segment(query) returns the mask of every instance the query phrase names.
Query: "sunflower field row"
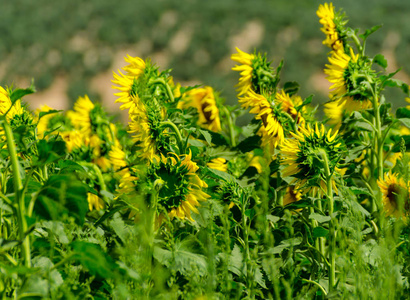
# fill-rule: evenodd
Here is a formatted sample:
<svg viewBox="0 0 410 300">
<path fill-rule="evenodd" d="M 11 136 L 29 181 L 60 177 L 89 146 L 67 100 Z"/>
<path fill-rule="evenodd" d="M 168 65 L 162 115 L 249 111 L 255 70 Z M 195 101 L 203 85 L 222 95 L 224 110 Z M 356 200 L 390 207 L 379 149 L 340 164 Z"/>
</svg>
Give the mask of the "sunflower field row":
<svg viewBox="0 0 410 300">
<path fill-rule="evenodd" d="M 387 61 L 381 53 L 371 57 L 366 54 L 366 42 L 381 26 L 376 26 L 363 32 L 350 27 L 344 13 L 326 2 L 318 7 L 317 14 L 324 37 L 323 43 L 329 50 L 324 72 L 330 84 L 329 101 L 322 107 L 311 106 L 313 95 L 303 99 L 298 94 L 298 82 L 280 82 L 283 62 L 271 62 L 266 53 L 245 53 L 238 48 L 231 56 L 239 79 L 236 89 L 238 105 L 226 105 L 224 97 L 210 86 L 182 86 L 174 81 L 171 70 L 163 70 L 148 58 L 125 56 L 126 67 L 113 73 L 112 87 L 122 110 L 128 114 L 128 124 L 116 123 L 101 104 L 94 102 L 86 95 L 79 97 L 72 110 L 59 111 L 47 106 L 32 112 L 23 97 L 35 92 L 34 85 L 27 88 L 0 87 L 0 291 L 1 299 L 330 299 L 406 299 L 410 292 L 410 246 L 409 242 L 410 184 L 410 106 L 402 105 L 394 114 L 384 92 L 388 87 L 403 91 L 403 103 L 410 98 L 408 85 L 394 77 L 397 72 L 386 73 Z M 237 126 L 237 119 L 247 113 L 253 116 L 248 124 Z M 319 120 L 314 115 L 323 108 L 325 119 Z"/>
</svg>

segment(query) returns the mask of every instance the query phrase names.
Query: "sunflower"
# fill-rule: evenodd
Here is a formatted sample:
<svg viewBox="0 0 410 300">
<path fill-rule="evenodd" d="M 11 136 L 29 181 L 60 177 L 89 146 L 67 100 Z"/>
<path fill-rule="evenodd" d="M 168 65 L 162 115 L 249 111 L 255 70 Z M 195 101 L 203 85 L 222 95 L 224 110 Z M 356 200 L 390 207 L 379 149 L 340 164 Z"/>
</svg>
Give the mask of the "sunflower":
<svg viewBox="0 0 410 300">
<path fill-rule="evenodd" d="M 218 157 L 211 160 L 211 161 L 207 163 L 207 166 L 211 169 L 217 170 L 225 172 L 227 172 L 228 168 L 227 162 L 225 158 Z"/>
<path fill-rule="evenodd" d="M 337 189 L 334 178 L 335 173 L 342 174 L 340 169 L 336 166 L 344 148 L 339 140 L 337 130 L 332 137 L 331 129 L 326 133 L 323 123 L 320 127 L 316 124 L 314 128 L 301 126 L 296 133 L 291 133 L 294 138 L 285 140 L 280 147 L 280 152 L 282 156 L 280 165 L 284 166 L 281 176 L 286 177 L 290 176 L 295 177 L 291 184 L 295 184 L 295 188 L 302 193 L 306 193 L 312 190 L 312 194 L 316 194 L 320 187 L 327 193 L 327 188 L 325 180 L 323 177 L 324 172 L 321 157 L 324 153 L 327 157 L 330 173 L 333 174 L 332 181 L 332 185 L 337 194 Z"/>
<path fill-rule="evenodd" d="M 185 93 L 182 101 L 178 103 L 178 108 L 196 107 L 199 116 L 198 123 L 200 126 L 215 132 L 221 131 L 221 126 L 219 114 L 219 109 L 218 109 L 213 88 L 208 86 L 204 86 L 206 87 L 192 89 Z"/>
<path fill-rule="evenodd" d="M 241 65 L 233 67 L 232 70 L 239 71 L 241 76 L 239 82 L 236 86 L 238 87 L 237 91 L 239 96 L 245 94 L 252 89 L 252 84 L 253 68 L 252 63 L 255 58 L 255 54 L 249 54 L 242 51 L 236 47 L 237 53 L 231 55 L 231 59 L 241 64 Z"/>
<path fill-rule="evenodd" d="M 7 112 L 7 114 L 6 118 L 9 123 L 13 120 L 15 116 L 19 115 L 23 115 L 25 111 L 21 104 L 20 100 L 16 101 L 13 106 L 10 97 L 10 93 L 2 87 L 0 85 L 0 114 L 3 115 Z"/>
<path fill-rule="evenodd" d="M 87 198 L 89 206 L 89 210 L 92 211 L 93 209 L 98 210 L 100 210 L 104 208 L 105 204 L 103 200 L 96 195 L 91 193 L 87 193 Z"/>
<path fill-rule="evenodd" d="M 325 3 L 324 5 L 320 5 L 317 11 L 317 15 L 320 19 L 319 21 L 323 26 L 320 30 L 326 35 L 326 39 L 322 43 L 327 46 L 333 50 L 333 51 L 337 52 L 341 51 L 342 52 L 344 51 L 343 44 L 343 39 L 341 39 L 336 23 L 338 20 L 335 15 L 334 10 L 332 3 L 329 4 Z"/>
<path fill-rule="evenodd" d="M 275 101 L 275 105 L 280 106 L 281 110 L 290 115 L 294 121 L 298 124 L 304 124 L 305 120 L 302 116 L 301 112 L 305 113 L 305 107 L 302 107 L 300 111 L 298 113 L 297 108 L 297 107 L 302 105 L 303 101 L 301 97 L 297 95 L 295 95 L 292 97 L 287 93 L 283 90 L 281 90 L 281 92 L 276 93 L 274 103 Z"/>
<path fill-rule="evenodd" d="M 326 64 L 326 69 L 323 71 L 328 75 L 327 79 L 334 84 L 329 88 L 332 90 L 329 95 L 331 99 L 336 101 L 344 109 L 349 112 L 356 110 L 362 110 L 371 107 L 372 103 L 369 99 L 360 92 L 356 92 L 361 88 L 361 78 L 374 76 L 374 73 L 365 62 L 359 59 L 359 54 L 355 55 L 351 47 L 350 50 L 350 55 L 340 52 L 332 52 L 332 56 L 328 58 L 331 65 Z"/>
<path fill-rule="evenodd" d="M 37 135 L 39 139 L 40 139 L 44 138 L 44 134 L 49 128 L 49 126 L 48 126 L 51 119 L 53 118 L 54 114 L 52 113 L 42 116 L 41 119 L 38 120 L 40 114 L 42 112 L 48 112 L 54 109 L 46 105 L 42 105 L 40 108 L 35 111 L 36 118 L 38 121 L 37 124 Z"/>
<path fill-rule="evenodd" d="M 334 125 L 337 130 L 341 125 L 343 118 L 344 114 L 344 110 L 342 105 L 337 101 L 332 101 L 324 104 L 324 112 L 326 116 L 327 116 L 329 120 L 328 123 L 332 125 Z"/>
<path fill-rule="evenodd" d="M 113 94 L 119 97 L 115 102 L 123 103 L 120 107 L 121 110 L 128 109 L 131 114 L 135 110 L 136 106 L 140 99 L 136 91 L 137 87 L 137 81 L 143 74 L 146 67 L 145 61 L 138 57 L 132 57 L 128 55 L 123 59 L 129 64 L 121 69 L 125 70 L 125 74 L 118 70 L 118 74 L 113 72 L 114 79 L 111 81 L 118 86 L 112 86 L 113 89 L 118 89 L 120 92 Z"/>
<path fill-rule="evenodd" d="M 197 207 L 200 205 L 199 202 L 204 201 L 210 196 L 202 190 L 208 187 L 206 183 L 198 176 L 196 172 L 199 168 L 196 163 L 192 161 L 192 157 L 191 153 L 179 156 L 170 152 L 166 158 L 163 154 L 158 163 L 152 165 L 149 175 L 151 182 L 161 182 L 162 184 L 158 194 L 158 204 L 166 210 L 170 219 L 177 217 L 181 219 L 187 218 L 192 221 L 191 212 L 198 213 Z"/>
<path fill-rule="evenodd" d="M 155 158 L 159 159 L 157 153 L 162 150 L 161 135 L 163 132 L 154 126 L 156 122 L 155 118 L 152 114 L 148 114 L 144 104 L 140 103 L 135 107 L 137 108 L 131 116 L 130 114 L 131 119 L 129 122 L 129 133 L 132 134 L 132 140 L 137 143 L 141 149 L 141 157 L 151 162 Z"/>
<path fill-rule="evenodd" d="M 285 206 L 289 204 L 293 203 L 300 200 L 302 197 L 302 193 L 301 195 L 300 191 L 296 190 L 294 186 L 288 186 L 286 190 L 286 192 L 283 198 L 283 205 Z"/>
<path fill-rule="evenodd" d="M 93 102 L 89 98 L 86 94 L 84 97 L 79 97 L 77 101 L 75 102 L 73 107 L 74 111 L 66 115 L 70 118 L 71 122 L 75 127 L 83 132 L 85 136 L 90 136 L 92 133 L 92 126 L 91 113 L 95 106 Z"/>
<path fill-rule="evenodd" d="M 119 145 L 117 146 L 115 146 L 111 147 L 111 149 L 108 154 L 111 164 L 114 168 L 114 170 L 117 170 L 126 167 L 126 156 L 125 152 L 121 149 Z"/>
<path fill-rule="evenodd" d="M 377 182 L 380 189 L 382 193 L 383 205 L 386 215 L 388 216 L 392 215 L 396 217 L 406 216 L 410 211 L 410 190 L 402 178 L 398 179 L 398 173 L 392 174 L 390 172 L 385 175 L 383 180 L 378 180 Z"/>
<path fill-rule="evenodd" d="M 67 150 L 70 154 L 73 150 L 81 148 L 84 144 L 84 135 L 78 130 L 73 130 L 71 131 L 67 131 L 61 132 L 59 133 L 65 142 L 67 149 Z"/>
<path fill-rule="evenodd" d="M 267 61 L 266 54 L 248 54 L 236 48 L 237 53 L 231 55 L 232 60 L 241 64 L 231 68 L 235 71 L 239 71 L 241 76 L 237 85 L 238 96 L 241 96 L 251 91 L 261 94 L 263 92 L 274 92 L 275 89 L 278 82 L 278 77 L 274 74 L 271 65 L 270 67 L 271 62 Z"/>
</svg>

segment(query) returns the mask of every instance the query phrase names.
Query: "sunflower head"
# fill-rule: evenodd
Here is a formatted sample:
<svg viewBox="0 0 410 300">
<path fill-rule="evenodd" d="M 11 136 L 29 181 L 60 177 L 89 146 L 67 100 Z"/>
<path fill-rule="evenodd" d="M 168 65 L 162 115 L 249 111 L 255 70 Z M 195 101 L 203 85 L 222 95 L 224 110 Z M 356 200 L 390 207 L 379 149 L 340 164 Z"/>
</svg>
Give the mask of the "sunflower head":
<svg viewBox="0 0 410 300">
<path fill-rule="evenodd" d="M 188 91 L 184 94 L 182 100 L 178 104 L 178 108 L 184 108 L 193 107 L 197 109 L 198 115 L 198 125 L 204 128 L 208 129 L 212 131 L 217 132 L 221 131 L 221 125 L 219 113 L 219 109 L 217 105 L 217 95 L 215 95 L 215 92 L 212 87 L 206 86 L 202 88 L 195 88 Z"/>
<path fill-rule="evenodd" d="M 292 134 L 294 138 L 285 140 L 281 146 L 281 154 L 282 156 L 281 163 L 284 167 L 281 174 L 285 177 L 292 176 L 297 190 L 303 192 L 307 192 L 311 190 L 315 193 L 321 188 L 326 192 L 326 186 L 324 177 L 324 154 L 326 156 L 330 173 L 335 177 L 335 174 L 340 174 L 341 170 L 336 166 L 344 152 L 344 147 L 336 131 L 332 136 L 331 132 L 331 128 L 327 133 L 323 125 L 319 126 L 316 124 L 314 128 L 308 127 L 300 127 L 298 132 Z M 332 184 L 336 192 L 337 190 L 334 178 Z"/>
<path fill-rule="evenodd" d="M 192 221 L 191 212 L 198 213 L 197 207 L 200 205 L 199 202 L 204 201 L 210 196 L 203 191 L 208 185 L 201 179 L 196 172 L 199 168 L 191 159 L 191 154 L 179 156 L 170 152 L 166 158 L 163 154 L 157 163 L 151 164 L 148 173 L 148 181 L 157 186 L 158 192 L 158 204 L 167 211 L 169 217 L 172 219 L 176 216 L 181 219 L 187 218 Z"/>
<path fill-rule="evenodd" d="M 371 83 L 376 82 L 377 78 L 376 73 L 371 68 L 371 62 L 365 57 L 353 54 L 354 53 L 351 47 L 349 54 L 347 54 L 340 52 L 332 52 L 332 56 L 329 59 L 330 64 L 326 66 L 325 72 L 328 76 L 327 79 L 334 84 L 330 87 L 331 91 L 329 96 L 332 100 L 337 101 L 338 105 L 349 112 L 356 110 L 366 109 L 371 107 L 371 101 L 372 93 L 370 89 Z"/>
<path fill-rule="evenodd" d="M 317 15 L 320 19 L 319 21 L 323 26 L 320 30 L 326 35 L 326 39 L 322 43 L 327 46 L 336 52 L 344 52 L 344 47 L 346 36 L 346 31 L 345 26 L 347 22 L 344 18 L 344 14 L 339 13 L 334 11 L 334 5 L 326 3 L 320 5 L 317 11 Z"/>
<path fill-rule="evenodd" d="M 103 200 L 99 197 L 96 195 L 92 193 L 87 193 L 87 198 L 89 206 L 89 210 L 92 211 L 93 209 L 98 210 L 100 210 L 104 208 L 105 204 Z"/>
<path fill-rule="evenodd" d="M 212 169 L 221 171 L 226 172 L 227 172 L 228 168 L 227 160 L 226 159 L 221 157 L 218 157 L 211 160 L 207 163 L 207 166 Z"/>
<path fill-rule="evenodd" d="M 132 136 L 132 139 L 137 145 L 141 149 L 140 153 L 140 157 L 144 159 L 152 162 L 154 158 L 158 158 L 158 154 L 169 151 L 169 137 L 166 133 L 166 130 L 162 127 L 161 122 L 163 118 L 161 114 L 154 110 L 150 107 L 146 107 L 144 104 L 140 103 L 132 115 L 130 115 L 131 119 L 129 122 L 129 132 Z"/>
<path fill-rule="evenodd" d="M 382 193 L 383 204 L 384 210 L 387 216 L 404 217 L 408 216 L 410 213 L 410 195 L 409 182 L 407 185 L 402 178 L 399 178 L 398 174 L 386 173 L 383 180 L 378 180 L 378 185 Z"/>
<path fill-rule="evenodd" d="M 275 90 L 279 80 L 278 74 L 281 67 L 279 67 L 275 74 L 270 62 L 267 59 L 266 54 L 249 54 L 244 52 L 237 48 L 236 47 L 237 53 L 231 55 L 231 59 L 241 64 L 231 68 L 235 71 L 239 71 L 241 76 L 237 85 L 238 96 L 246 94 L 250 90 L 260 94 L 263 92 L 271 92 Z"/>
</svg>

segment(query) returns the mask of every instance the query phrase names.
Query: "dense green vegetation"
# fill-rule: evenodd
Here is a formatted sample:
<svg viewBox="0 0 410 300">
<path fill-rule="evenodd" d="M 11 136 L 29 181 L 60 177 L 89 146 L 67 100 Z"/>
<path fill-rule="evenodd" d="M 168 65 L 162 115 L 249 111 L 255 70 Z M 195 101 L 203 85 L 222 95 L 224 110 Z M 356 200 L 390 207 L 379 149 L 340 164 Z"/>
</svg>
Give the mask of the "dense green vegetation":
<svg viewBox="0 0 410 300">
<path fill-rule="evenodd" d="M 17 0 L 0 2 L 0 83 L 9 85 L 22 77 L 30 79 L 35 77 L 36 87 L 40 91 L 52 84 L 56 74 L 66 74 L 69 80 L 68 93 L 72 102 L 80 95 L 90 92 L 89 79 L 101 72 L 119 68 L 113 64 L 113 55 L 122 49 L 135 49 L 134 55 L 151 57 L 156 53 L 164 53 L 169 59 L 166 67 L 173 67 L 173 76 L 180 81 L 196 80 L 221 90 L 231 104 L 236 102 L 233 90 L 225 87 L 235 85 L 236 77 L 229 69 L 229 55 L 235 48 L 231 38 L 246 30 L 248 22 L 259 22 L 264 29 L 260 41 L 251 46 L 250 52 L 256 47 L 259 51 L 269 53 L 270 58 L 277 62 L 283 58 L 286 62 L 282 76 L 284 81 L 294 80 L 300 82 L 302 95 L 316 94 L 314 101 L 325 102 L 326 94 L 318 92 L 310 80 L 313 75 L 320 74 L 327 60 L 325 55 L 327 50 L 320 44 L 322 39 L 315 13 L 319 1 L 246 1 L 220 0 L 198 1 L 192 0 L 170 1 L 157 0 L 147 1 L 134 1 L 126 0 L 119 3 L 103 0 L 82 1 L 78 0 L 46 1 Z M 367 48 L 370 54 L 375 55 L 383 48 L 391 46 L 398 65 L 403 67 L 403 71 L 410 75 L 409 55 L 410 31 L 407 12 L 410 8 L 410 2 L 398 0 L 388 1 L 378 0 L 370 2 L 348 0 L 342 2 L 352 23 L 363 29 L 380 24 L 384 25 L 377 39 L 369 39 Z M 182 52 L 171 51 L 170 41 L 180 29 L 191 34 L 191 39 Z M 402 98 L 399 94 L 393 94 L 394 105 L 400 105 Z M 140 41 L 148 41 L 144 47 L 136 47 Z M 93 93 L 95 99 L 99 99 L 100 95 Z M 243 38 L 249 41 L 249 35 Z"/>
</svg>

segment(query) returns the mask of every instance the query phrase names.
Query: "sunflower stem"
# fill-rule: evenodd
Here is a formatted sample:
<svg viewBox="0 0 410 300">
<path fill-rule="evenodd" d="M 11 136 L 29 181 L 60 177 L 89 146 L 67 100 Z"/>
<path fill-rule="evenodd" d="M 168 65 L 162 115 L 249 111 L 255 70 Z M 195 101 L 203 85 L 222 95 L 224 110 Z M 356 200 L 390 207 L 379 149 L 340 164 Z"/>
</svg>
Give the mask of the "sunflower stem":
<svg viewBox="0 0 410 300">
<path fill-rule="evenodd" d="M 379 189 L 377 189 L 377 180 L 383 180 L 383 171 L 384 159 L 383 148 L 384 138 L 382 134 L 381 124 L 380 109 L 377 92 L 375 90 L 375 85 L 371 89 L 373 97 L 372 98 L 374 110 L 374 118 L 376 130 L 376 135 L 374 151 L 374 155 L 376 159 L 377 178 L 373 179 L 373 184 L 378 191 L 376 199 L 377 203 L 372 203 L 372 212 L 376 212 L 381 205 L 382 200 L 381 197 L 381 193 Z M 372 178 L 373 178 L 373 174 L 371 174 Z"/>
<path fill-rule="evenodd" d="M 249 230 L 246 213 L 246 209 L 248 202 L 248 198 L 246 194 L 241 197 L 245 197 L 244 201 L 242 201 L 241 211 L 242 217 L 242 225 L 244 240 L 244 267 L 246 271 L 246 277 L 247 287 L 250 291 L 251 297 L 252 300 L 253 293 L 253 282 L 254 282 L 251 269 L 250 267 L 250 263 L 251 259 L 250 260 L 249 241 Z"/>
<path fill-rule="evenodd" d="M 183 141 L 182 136 L 177 126 L 171 121 L 167 120 L 168 121 L 163 121 L 159 124 L 162 126 L 172 129 L 176 136 L 178 145 L 180 152 L 180 154 L 183 154 L 185 152 L 183 148 Z"/>
<path fill-rule="evenodd" d="M 168 96 L 171 102 L 174 102 L 175 100 L 172 90 L 168 83 L 162 78 L 155 78 L 157 79 L 153 79 L 149 80 L 148 85 L 160 84 L 164 86 Z"/>
<path fill-rule="evenodd" d="M 329 229 L 329 261 L 330 265 L 329 272 L 329 290 L 332 291 L 335 285 L 335 259 L 336 239 L 335 222 L 333 214 L 334 210 L 334 202 L 332 184 L 332 174 L 329 167 L 329 161 L 327 155 L 325 151 L 321 151 L 323 166 L 325 170 L 326 184 L 327 189 L 326 191 L 327 197 L 329 201 L 329 214 L 330 218 Z"/>
<path fill-rule="evenodd" d="M 9 153 L 12 167 L 14 187 L 15 198 L 17 199 L 17 216 L 19 227 L 18 229 L 19 233 L 19 237 L 22 241 L 21 246 L 21 250 L 25 267 L 31 267 L 31 257 L 30 242 L 29 237 L 26 233 L 28 228 L 26 218 L 25 219 L 26 209 L 24 199 L 24 193 L 22 181 L 20 174 L 20 164 L 19 164 L 16 150 L 13 136 L 11 128 L 7 121 L 3 118 L 2 123 L 6 138 L 7 146 Z"/>
</svg>

